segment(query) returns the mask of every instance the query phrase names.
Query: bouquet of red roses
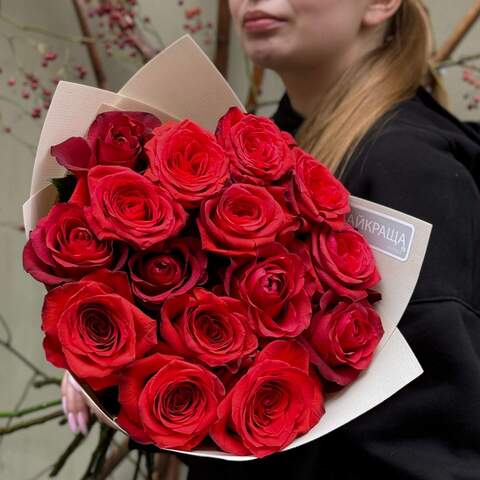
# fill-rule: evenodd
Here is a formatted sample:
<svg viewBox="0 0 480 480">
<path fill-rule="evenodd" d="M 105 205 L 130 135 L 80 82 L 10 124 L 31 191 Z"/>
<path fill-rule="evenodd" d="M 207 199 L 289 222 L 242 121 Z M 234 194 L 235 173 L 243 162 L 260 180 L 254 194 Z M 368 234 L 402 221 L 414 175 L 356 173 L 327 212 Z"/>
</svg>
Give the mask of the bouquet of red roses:
<svg viewBox="0 0 480 480">
<path fill-rule="evenodd" d="M 374 258 L 365 239 L 344 221 L 349 208 L 349 193 L 322 164 L 299 148 L 291 136 L 281 131 L 267 118 L 246 114 L 233 106 L 220 120 L 214 136 L 191 120 L 162 122 L 150 113 L 113 111 L 99 114 L 84 137 L 72 137 L 51 148 L 51 154 L 71 174 L 56 183 L 67 201 L 57 203 L 35 227 L 24 250 L 24 269 L 49 288 L 42 312 L 45 356 L 53 365 L 67 369 L 95 391 L 118 388 L 118 423 L 138 442 L 155 443 L 159 448 L 194 449 L 209 436 L 221 450 L 239 455 L 250 454 L 261 457 L 280 450 L 318 423 L 323 413 L 324 382 L 345 386 L 367 367 L 383 333 L 380 318 L 369 302 L 369 291 L 379 280 Z"/>
<path fill-rule="evenodd" d="M 348 190 L 317 160 L 301 149 L 292 137 L 267 118 L 244 113 L 223 79 L 188 37 L 171 46 L 141 70 L 119 94 L 63 82 L 59 84 L 40 139 L 32 182 L 32 196 L 23 207 L 28 238 L 23 257 L 25 270 L 47 287 L 42 312 L 45 357 L 55 366 L 69 370 L 111 424 L 140 442 L 200 455 L 236 459 L 260 457 L 316 439 L 380 403 L 421 373 L 415 358 L 395 327 L 413 290 L 428 240 L 428 228 L 416 219 L 356 198 L 354 212 Z M 170 89 L 181 88 L 172 78 L 190 81 L 189 68 L 198 70 L 205 82 L 194 82 L 198 93 L 186 103 Z M 401 243 L 403 254 L 373 235 L 387 231 L 385 238 Z M 376 247 L 376 257 L 359 228 Z M 382 284 L 376 262 L 382 264 Z M 55 190 L 46 180 L 54 177 Z"/>
</svg>

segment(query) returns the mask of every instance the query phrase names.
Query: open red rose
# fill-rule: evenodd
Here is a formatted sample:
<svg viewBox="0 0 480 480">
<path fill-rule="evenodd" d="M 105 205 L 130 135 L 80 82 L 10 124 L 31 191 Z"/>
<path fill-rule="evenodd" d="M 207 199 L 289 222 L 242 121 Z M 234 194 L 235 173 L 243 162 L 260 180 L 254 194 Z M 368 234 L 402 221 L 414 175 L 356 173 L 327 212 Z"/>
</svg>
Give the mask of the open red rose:
<svg viewBox="0 0 480 480">
<path fill-rule="evenodd" d="M 198 206 L 200 202 L 221 190 L 229 178 L 229 161 L 224 149 L 218 144 L 214 136 L 190 120 L 184 120 L 180 122 L 168 122 L 154 131 L 154 135 L 144 148 L 149 159 L 150 168 L 147 174 L 169 191 L 173 198 L 178 201 L 186 208 L 192 208 Z"/>
<path fill-rule="evenodd" d="M 73 204 L 55 204 L 46 217 L 42 218 L 32 232 L 23 252 L 23 268 L 37 280 L 42 282 L 49 288 L 60 284 L 78 279 L 91 272 L 103 268 L 117 270 L 123 267 L 127 259 L 128 249 L 126 244 L 109 240 L 97 240 L 86 220 L 83 208 Z"/>
<path fill-rule="evenodd" d="M 161 125 L 161 121 L 152 114 L 141 112 L 127 112 L 113 111 L 99 114 L 88 130 L 86 138 L 78 137 L 72 137 L 61 143 L 51 148 L 51 155 L 62 165 L 70 171 L 79 174 L 85 173 L 96 165 L 113 165 L 122 166 L 134 169 L 138 167 L 141 160 L 143 145 L 152 135 L 153 129 Z"/>
<path fill-rule="evenodd" d="M 123 372 L 119 385 L 119 402 L 121 407 L 118 417 L 118 424 L 126 430 L 135 441 L 142 443 L 153 443 L 160 448 L 176 448 L 188 451 L 198 445 L 207 435 L 212 424 L 217 418 L 217 406 L 225 392 L 223 385 L 215 375 L 202 366 L 189 363 L 179 357 L 157 353 L 137 361 Z"/>
<path fill-rule="evenodd" d="M 161 310 L 160 333 L 162 340 L 172 347 L 175 352 L 187 358 L 199 361 L 209 367 L 227 366 L 233 371 L 238 370 L 244 360 L 255 355 L 258 344 L 257 338 L 248 325 L 246 309 L 241 301 L 228 297 L 221 297 L 201 288 L 195 288 L 192 293 L 174 297 L 167 299 Z"/>
<path fill-rule="evenodd" d="M 310 326 L 304 335 L 311 355 L 311 360 L 317 367 L 321 375 L 327 380 L 342 386 L 347 385 L 356 379 L 360 373 L 368 367 L 384 332 L 380 318 L 368 301 L 362 300 L 357 302 L 343 301 L 329 305 L 332 292 L 328 292 L 322 300 L 322 308 L 313 318 Z"/>
<path fill-rule="evenodd" d="M 200 233 L 203 248 L 212 252 L 230 256 L 253 255 L 257 247 L 270 243 L 277 237 L 287 225 L 286 215 L 281 206 L 265 188 L 246 184 L 233 184 L 218 195 L 203 202 L 197 222 Z"/>
<path fill-rule="evenodd" d="M 315 228 L 312 232 L 312 255 L 316 271 L 320 281 L 329 286 L 339 295 L 353 299 L 365 298 L 367 294 L 366 290 L 374 286 L 381 280 L 372 251 L 364 237 L 348 224 L 344 224 L 343 228 L 333 230 L 326 225 Z"/>
<path fill-rule="evenodd" d="M 57 367 L 69 369 L 80 378 L 84 380 L 96 391 L 116 384 L 118 380 L 118 371 L 144 355 L 157 343 L 156 321 L 147 316 L 134 305 L 127 275 L 122 272 L 112 272 L 101 270 L 84 277 L 81 281 L 64 284 L 50 291 L 45 298 L 42 313 L 42 329 L 45 333 L 44 346 L 47 360 Z"/>
<path fill-rule="evenodd" d="M 239 182 L 266 185 L 283 177 L 293 165 L 294 159 L 290 148 L 293 142 L 292 137 L 279 129 L 270 118 L 243 113 L 236 107 L 231 107 L 219 121 L 216 131 L 216 135 L 219 142 L 225 149 L 230 159 L 232 177 Z"/>
<path fill-rule="evenodd" d="M 322 387 L 317 375 L 309 370 L 309 357 L 307 351 L 295 341 L 277 340 L 267 345 L 257 357 L 255 363 L 248 371 L 233 387 L 218 407 L 219 420 L 213 425 L 210 434 L 215 443 L 224 451 L 238 455 L 252 454 L 258 457 L 263 457 L 283 449 L 291 443 L 295 438 L 311 429 L 320 419 L 324 412 Z"/>
<path fill-rule="evenodd" d="M 125 241 L 139 249 L 146 249 L 178 234 L 186 223 L 187 215 L 181 206 L 171 198 L 170 194 L 141 175 L 125 167 L 109 166 L 97 166 L 90 170 L 88 177 L 88 183 L 91 199 L 91 205 L 86 208 L 86 218 L 99 239 L 116 239 Z"/>
<path fill-rule="evenodd" d="M 227 294 L 240 299 L 248 306 L 249 320 L 258 335 L 266 337 L 295 337 L 308 327 L 312 313 L 311 298 L 305 290 L 305 279 L 306 273 L 301 258 L 290 252 L 279 243 L 273 243 L 259 248 L 255 258 L 234 260 L 225 275 L 225 290 Z"/>
<path fill-rule="evenodd" d="M 327 222 L 332 228 L 342 227 L 345 222 L 345 215 L 350 211 L 349 200 L 349 193 L 342 183 L 335 178 L 329 170 L 316 159 L 299 148 L 294 148 L 296 163 L 290 186 L 292 204 L 296 213 L 315 223 Z"/>
<path fill-rule="evenodd" d="M 145 251 L 139 251 L 130 258 L 128 263 L 133 293 L 144 306 L 151 309 L 159 308 L 167 298 L 189 292 L 192 288 L 205 282 L 207 273 L 207 256 L 202 250 L 198 239 L 191 237 L 183 237 L 161 244 L 159 247 Z"/>
</svg>

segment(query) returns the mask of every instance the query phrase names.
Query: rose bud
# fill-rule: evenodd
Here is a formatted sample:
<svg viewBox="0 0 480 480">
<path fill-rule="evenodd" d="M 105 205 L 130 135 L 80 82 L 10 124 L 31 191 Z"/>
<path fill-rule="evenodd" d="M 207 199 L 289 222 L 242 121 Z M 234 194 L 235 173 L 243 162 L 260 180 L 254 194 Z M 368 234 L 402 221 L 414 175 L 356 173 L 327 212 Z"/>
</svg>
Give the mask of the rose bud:
<svg viewBox="0 0 480 480">
<path fill-rule="evenodd" d="M 185 237 L 162 244 L 159 248 L 138 252 L 130 258 L 128 263 L 133 292 L 136 297 L 146 308 L 155 309 L 160 307 L 165 299 L 186 293 L 196 286 L 206 282 L 207 256 L 202 250 L 198 238 Z"/>
<path fill-rule="evenodd" d="M 228 366 L 233 372 L 237 371 L 244 362 L 255 355 L 258 344 L 257 338 L 248 325 L 246 309 L 241 301 L 228 297 L 221 297 L 201 288 L 195 288 L 192 293 L 174 297 L 167 299 L 161 310 L 160 325 L 160 333 L 162 340 L 170 346 L 176 352 L 184 357 L 199 361 L 209 367 L 215 367 Z"/>
<path fill-rule="evenodd" d="M 109 240 L 100 240 L 96 238 L 86 220 L 83 208 L 73 204 L 64 204 L 60 203 L 53 206 L 48 215 L 40 220 L 32 232 L 23 252 L 23 259 L 24 269 L 37 280 L 44 283 L 47 287 L 51 287 L 78 279 L 89 273 L 102 268 L 116 271 L 122 268 L 127 260 L 128 248 L 126 244 Z"/>
<path fill-rule="evenodd" d="M 187 215 L 181 206 L 171 198 L 170 194 L 141 175 L 125 167 L 109 166 L 96 166 L 88 173 L 88 184 L 91 200 L 91 206 L 86 209 L 86 217 L 92 229 L 99 239 L 116 239 L 125 241 L 138 249 L 147 249 L 177 235 L 186 223 Z"/>
<path fill-rule="evenodd" d="M 348 224 L 344 224 L 343 228 L 334 230 L 325 225 L 316 228 L 312 231 L 311 242 L 312 255 L 317 275 L 321 282 L 327 285 L 339 295 L 353 299 L 353 300 L 367 297 L 367 290 L 375 285 L 381 280 L 372 251 L 364 237 Z"/>
<path fill-rule="evenodd" d="M 140 443 L 153 443 L 160 448 L 172 448 L 190 451 L 207 436 L 212 423 L 217 419 L 217 407 L 225 392 L 223 385 L 215 375 L 202 366 L 189 363 L 175 356 L 156 353 L 136 362 L 124 371 L 119 384 L 119 397 L 120 409 L 118 420 L 119 425 L 126 430 L 133 439 Z"/>
<path fill-rule="evenodd" d="M 68 369 L 94 389 L 98 390 L 117 384 L 119 370 L 145 355 L 157 342 L 156 321 L 146 315 L 134 305 L 127 275 L 121 271 L 113 273 L 105 270 L 101 270 L 84 277 L 81 281 L 63 284 L 50 291 L 45 298 L 42 313 L 42 329 L 45 334 L 43 345 L 48 361 L 57 367 Z"/>
<path fill-rule="evenodd" d="M 324 412 L 322 386 L 315 372 L 309 370 L 309 356 L 307 351 L 295 341 L 276 340 L 268 345 L 258 355 L 255 363 L 227 394 L 218 407 L 218 421 L 213 425 L 210 434 L 215 443 L 224 451 L 237 455 L 245 455 L 252 454 L 258 457 L 263 457 L 283 449 L 299 436 L 305 433 L 318 423 Z"/>
<path fill-rule="evenodd" d="M 299 148 L 293 148 L 296 164 L 290 184 L 291 202 L 295 212 L 300 215 L 315 223 L 327 222 L 332 228 L 342 227 L 345 222 L 345 215 L 350 211 L 349 200 L 349 193 L 342 183 L 335 178 L 329 170 L 316 159 Z"/>
<path fill-rule="evenodd" d="M 327 380 L 341 386 L 347 385 L 356 379 L 360 373 L 368 367 L 384 332 L 380 318 L 371 305 L 365 299 L 357 302 L 342 301 L 334 304 L 332 308 L 328 306 L 332 293 L 328 291 L 321 303 L 322 308 L 312 319 L 311 324 L 305 335 L 309 348 L 312 363 L 316 365 L 320 374 Z"/>
<path fill-rule="evenodd" d="M 51 148 L 51 155 L 62 165 L 70 171 L 77 174 L 85 173 L 96 165 L 114 165 L 137 169 L 141 166 L 142 154 L 144 145 L 152 135 L 153 129 L 161 125 L 161 121 L 152 114 L 140 112 L 124 112 L 114 111 L 99 114 L 88 130 L 86 138 L 80 137 L 72 137 L 61 143 Z"/>
<path fill-rule="evenodd" d="M 233 184 L 218 195 L 203 202 L 197 222 L 202 242 L 202 247 L 211 252 L 229 256 L 254 255 L 257 247 L 273 242 L 287 225 L 286 215 L 281 206 L 265 188 L 246 184 Z"/>
<path fill-rule="evenodd" d="M 169 122 L 154 130 L 154 135 L 145 147 L 150 166 L 147 176 L 159 182 L 162 187 L 169 191 L 173 198 L 178 201 L 186 208 L 197 207 L 201 201 L 212 196 L 221 190 L 229 178 L 229 162 L 225 152 L 213 135 L 190 120 L 184 120 L 180 122 Z"/>
<path fill-rule="evenodd" d="M 278 128 L 273 121 L 265 117 L 242 113 L 237 107 L 231 107 L 219 121 L 216 131 L 216 135 L 219 142 L 224 148 L 230 159 L 232 177 L 239 182 L 260 185 L 266 185 L 283 177 L 293 166 L 294 158 L 290 148 L 292 141 L 292 137 Z"/>
<path fill-rule="evenodd" d="M 306 271 L 300 257 L 290 252 L 278 242 L 258 248 L 256 258 L 248 259 L 233 260 L 225 275 L 225 290 L 227 294 L 240 299 L 248 306 L 248 317 L 251 325 L 258 335 L 266 337 L 295 337 L 308 327 L 312 313 L 311 298 L 306 291 L 305 286 Z"/>
</svg>

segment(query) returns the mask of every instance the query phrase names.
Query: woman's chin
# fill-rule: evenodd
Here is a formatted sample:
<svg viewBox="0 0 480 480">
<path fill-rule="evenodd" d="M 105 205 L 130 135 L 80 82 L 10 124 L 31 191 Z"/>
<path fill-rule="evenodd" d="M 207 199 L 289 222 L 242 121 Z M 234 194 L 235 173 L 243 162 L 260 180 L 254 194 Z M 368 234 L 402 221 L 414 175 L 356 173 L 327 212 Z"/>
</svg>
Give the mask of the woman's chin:
<svg viewBox="0 0 480 480">
<path fill-rule="evenodd" d="M 248 56 L 253 63 L 261 67 L 274 70 L 281 69 L 284 64 L 288 62 L 289 55 L 280 49 L 273 45 L 259 42 L 252 42 L 245 46 Z"/>
</svg>

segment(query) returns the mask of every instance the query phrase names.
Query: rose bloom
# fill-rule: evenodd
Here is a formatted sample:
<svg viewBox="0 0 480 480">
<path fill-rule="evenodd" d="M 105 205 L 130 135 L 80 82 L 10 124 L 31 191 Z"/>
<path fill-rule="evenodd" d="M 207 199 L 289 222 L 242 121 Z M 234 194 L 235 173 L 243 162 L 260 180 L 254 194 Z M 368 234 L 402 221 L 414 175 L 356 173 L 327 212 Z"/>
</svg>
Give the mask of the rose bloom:
<svg viewBox="0 0 480 480">
<path fill-rule="evenodd" d="M 139 174 L 125 167 L 97 166 L 90 170 L 88 177 L 88 186 L 90 191 L 91 205 L 86 210 L 87 219 L 92 229 L 99 239 L 117 239 L 127 242 L 137 249 L 146 249 L 177 235 L 186 223 L 187 215 L 181 206 L 173 200 L 169 193 Z"/>
<path fill-rule="evenodd" d="M 198 206 L 202 200 L 210 197 L 222 189 L 229 178 L 229 162 L 225 151 L 217 142 L 214 136 L 189 119 L 178 122 L 171 121 L 154 130 L 154 135 L 145 147 L 150 167 L 147 175 L 156 181 L 171 194 L 174 199 L 178 201 L 186 208 L 192 208 Z"/>
<path fill-rule="evenodd" d="M 229 256 L 254 255 L 257 247 L 273 242 L 287 225 L 286 215 L 281 206 L 265 188 L 246 184 L 234 184 L 228 187 L 219 195 L 203 202 L 197 222 L 203 248 L 211 252 Z"/>
<path fill-rule="evenodd" d="M 68 369 L 94 389 L 99 390 L 116 384 L 118 371 L 146 354 L 157 342 L 156 321 L 147 316 L 134 305 L 127 275 L 122 272 L 110 272 L 106 270 L 99 270 L 77 282 L 67 283 L 52 290 L 45 297 L 42 313 L 42 329 L 45 334 L 43 345 L 48 361 L 59 368 Z"/>
<path fill-rule="evenodd" d="M 160 448 L 173 448 L 188 451 L 198 445 L 208 434 L 210 427 L 217 418 L 217 406 L 225 393 L 224 387 L 218 378 L 204 367 L 187 362 L 179 357 L 160 353 L 155 353 L 150 356 L 137 361 L 123 372 L 119 385 L 119 395 L 120 411 L 118 417 L 118 424 L 126 430 L 133 439 L 140 443 L 153 443 Z"/>
<path fill-rule="evenodd" d="M 290 148 L 294 143 L 293 138 L 288 134 L 280 130 L 273 121 L 265 117 L 243 113 L 236 107 L 231 107 L 219 121 L 216 131 L 216 135 L 219 142 L 225 149 L 230 159 L 232 176 L 237 182 L 265 185 L 282 178 L 293 166 L 294 158 Z"/>
<path fill-rule="evenodd" d="M 322 386 L 316 374 L 309 370 L 309 356 L 307 351 L 295 341 L 277 340 L 267 345 L 259 354 L 254 364 L 248 371 L 232 388 L 218 407 L 218 420 L 213 426 L 210 433 L 213 440 L 224 451 L 238 455 L 252 454 L 258 457 L 263 457 L 283 449 L 291 443 L 294 439 L 310 430 L 320 419 L 324 413 Z"/>
<path fill-rule="evenodd" d="M 255 355 L 258 344 L 257 338 L 248 325 L 246 309 L 241 301 L 228 297 L 218 296 L 204 289 L 196 288 L 192 293 L 174 297 L 167 299 L 162 308 L 160 320 L 160 334 L 162 338 L 177 354 L 202 363 L 209 367 L 215 367 L 228 366 L 230 370 L 237 371 L 244 361 Z"/>
<path fill-rule="evenodd" d="M 311 248 L 316 272 L 321 282 L 327 285 L 339 295 L 354 299 L 366 298 L 367 294 L 366 290 L 374 286 L 381 280 L 372 251 L 364 237 L 348 224 L 344 224 L 343 228 L 334 230 L 326 226 L 317 227 L 313 230 L 311 238 Z"/>
<path fill-rule="evenodd" d="M 139 251 L 130 258 L 128 263 L 134 296 L 148 309 L 158 309 L 167 298 L 188 292 L 196 286 L 205 282 L 207 278 L 207 256 L 202 250 L 198 239 L 190 237 L 182 237 L 162 244 L 156 248 L 145 251 Z"/>
<path fill-rule="evenodd" d="M 349 200 L 349 193 L 342 183 L 335 178 L 328 169 L 312 156 L 297 147 L 293 149 L 296 161 L 294 172 L 290 183 L 291 199 L 295 212 L 312 222 L 319 223 L 326 222 L 333 228 L 342 228 L 345 222 L 345 214 L 350 211 Z"/>
<path fill-rule="evenodd" d="M 371 305 L 365 299 L 357 302 L 343 301 L 332 302 L 332 292 L 328 292 L 321 301 L 322 309 L 314 315 L 310 326 L 305 334 L 311 355 L 311 360 L 317 367 L 321 375 L 327 380 L 341 386 L 347 385 L 356 379 L 360 373 L 368 367 L 384 332 L 380 318 Z"/>
<path fill-rule="evenodd" d="M 127 112 L 113 111 L 99 114 L 88 130 L 86 138 L 78 137 L 72 137 L 61 143 L 51 148 L 51 155 L 56 159 L 58 163 L 77 175 L 85 173 L 96 165 L 114 165 L 137 169 L 141 166 L 143 145 L 152 135 L 153 129 L 161 125 L 161 121 L 152 114 L 141 112 Z"/>
<path fill-rule="evenodd" d="M 83 208 L 73 204 L 55 204 L 46 217 L 42 218 L 32 232 L 23 252 L 23 268 L 37 280 L 42 282 L 49 288 L 60 284 L 78 279 L 91 272 L 103 268 L 118 270 L 122 268 L 127 260 L 128 248 L 126 244 L 109 240 L 100 240 L 96 238 L 86 220 Z"/>
<path fill-rule="evenodd" d="M 306 271 L 300 257 L 288 251 L 285 247 L 278 243 L 273 243 L 259 248 L 255 258 L 233 260 L 225 275 L 225 290 L 228 294 L 240 299 L 248 306 L 249 320 L 258 335 L 266 337 L 295 337 L 308 327 L 312 313 L 311 298 L 305 288 Z"/>
</svg>

